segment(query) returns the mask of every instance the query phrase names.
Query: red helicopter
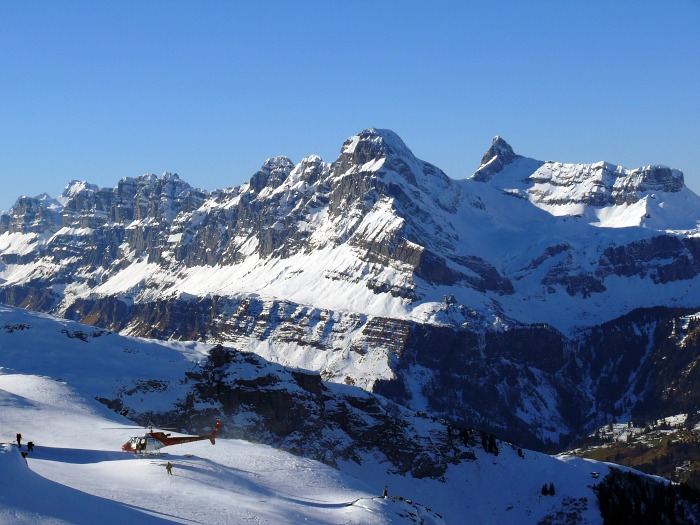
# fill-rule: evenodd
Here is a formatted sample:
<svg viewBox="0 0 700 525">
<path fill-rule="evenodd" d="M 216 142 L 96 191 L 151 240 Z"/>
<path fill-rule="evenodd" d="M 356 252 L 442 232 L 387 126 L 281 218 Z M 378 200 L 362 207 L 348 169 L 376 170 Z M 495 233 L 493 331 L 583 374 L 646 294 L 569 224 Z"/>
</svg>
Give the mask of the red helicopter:
<svg viewBox="0 0 700 525">
<path fill-rule="evenodd" d="M 170 433 L 166 433 L 159 431 L 153 431 L 153 427 L 150 427 L 148 432 L 141 436 L 131 437 L 122 447 L 122 451 L 138 454 L 147 454 L 158 453 L 163 447 L 208 439 L 214 446 L 217 433 L 221 425 L 219 421 L 217 421 L 211 433 L 207 436 L 194 436 L 172 437 Z"/>
</svg>

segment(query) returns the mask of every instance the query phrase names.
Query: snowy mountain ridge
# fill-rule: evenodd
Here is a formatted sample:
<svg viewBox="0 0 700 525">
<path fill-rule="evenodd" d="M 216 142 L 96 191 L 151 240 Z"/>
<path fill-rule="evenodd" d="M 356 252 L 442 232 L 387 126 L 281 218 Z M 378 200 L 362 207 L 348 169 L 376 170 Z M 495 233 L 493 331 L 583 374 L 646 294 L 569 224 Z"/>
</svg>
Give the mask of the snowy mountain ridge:
<svg viewBox="0 0 700 525">
<path fill-rule="evenodd" d="M 700 294 L 700 198 L 684 186 L 681 172 L 660 166 L 629 170 L 609 164 L 575 165 L 540 161 L 519 155 L 498 136 L 471 178 L 454 181 L 436 167 L 415 157 L 401 139 L 390 130 L 368 129 L 346 140 L 333 164 L 312 155 L 295 164 L 286 157 L 272 157 L 242 186 L 210 192 L 194 188 L 173 174 L 122 179 L 114 189 L 73 182 L 57 200 L 20 198 L 9 214 L 0 216 L 0 302 L 59 315 L 131 335 L 230 344 L 281 364 L 320 372 L 325 380 L 359 386 L 463 425 L 486 428 L 534 447 L 563 441 L 609 419 L 638 410 L 683 412 L 655 374 L 673 363 L 686 378 L 693 373 L 692 361 L 664 360 L 671 319 L 697 311 Z M 616 339 L 615 332 L 629 334 L 625 341 Z"/>
<path fill-rule="evenodd" d="M 696 197 L 684 189 L 682 172 L 661 166 L 651 166 L 630 170 L 603 162 L 590 165 L 565 164 L 548 161 L 540 166 L 524 181 L 508 181 L 513 184 L 503 190 L 514 195 L 526 195 L 533 204 L 555 216 L 570 216 L 583 219 L 593 226 L 604 228 L 622 228 L 643 227 L 658 231 L 697 231 L 697 217 L 687 212 L 696 204 Z"/>
<path fill-rule="evenodd" d="M 666 234 L 696 244 L 700 199 L 683 185 L 683 173 L 658 166 L 629 171 L 606 163 L 575 165 L 537 161 L 516 155 L 500 136 L 483 159 L 488 159 L 470 179 L 455 182 L 431 164 L 418 160 L 394 132 L 370 129 L 347 140 L 332 166 L 313 155 L 296 165 L 284 157 L 271 158 L 244 186 L 212 193 L 195 189 L 172 174 L 122 179 L 114 190 L 75 182 L 48 207 L 45 200 L 21 198 L 10 213 L 0 218 L 3 289 L 44 278 L 48 268 L 56 276 L 49 304 L 35 307 L 61 314 L 77 299 L 94 295 L 132 296 L 137 302 L 182 293 L 195 295 L 253 293 L 332 309 L 440 323 L 435 308 L 448 290 L 461 303 L 484 313 L 494 323 L 493 308 L 523 322 L 546 322 L 562 329 L 598 323 L 628 311 L 634 306 L 607 292 L 603 253 L 606 248 Z M 522 271 L 542 266 L 542 254 L 566 241 L 574 258 L 562 276 L 559 268 L 546 264 L 547 273 Z M 62 256 L 66 244 L 99 246 L 98 253 L 79 262 Z M 581 292 L 566 283 L 583 278 L 596 280 L 592 295 L 572 301 Z M 689 295 L 675 291 L 660 296 L 659 304 L 689 304 Z M 557 316 L 562 304 L 575 303 L 579 315 Z M 589 272 L 576 260 L 601 259 Z M 541 315 L 533 316 L 532 301 L 542 302 Z M 607 304 L 608 318 L 601 317 L 600 303 Z M 449 321 L 458 326 L 468 320 L 463 318 Z M 134 273 L 138 274 L 140 287 L 134 289 Z M 600 227 L 607 231 L 602 243 Z M 531 298 L 524 306 L 520 297 Z M 524 197 L 517 202 L 507 196 Z"/>
</svg>

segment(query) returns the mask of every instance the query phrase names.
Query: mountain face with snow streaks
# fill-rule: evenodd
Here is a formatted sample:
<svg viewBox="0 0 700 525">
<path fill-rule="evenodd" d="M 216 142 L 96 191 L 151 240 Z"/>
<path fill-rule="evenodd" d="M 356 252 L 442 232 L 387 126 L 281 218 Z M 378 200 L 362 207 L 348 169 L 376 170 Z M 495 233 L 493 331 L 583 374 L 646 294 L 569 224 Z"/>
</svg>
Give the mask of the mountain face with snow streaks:
<svg viewBox="0 0 700 525">
<path fill-rule="evenodd" d="M 0 301 L 136 335 L 230 344 L 281 364 L 318 371 L 324 379 L 377 391 L 410 407 L 444 417 L 460 425 L 478 426 L 533 446 L 564 440 L 604 418 L 636 411 L 664 387 L 654 382 L 624 384 L 624 373 L 645 367 L 661 341 L 647 337 L 648 350 L 631 352 L 620 362 L 625 346 L 596 347 L 601 330 L 634 330 L 636 315 L 656 317 L 646 324 L 657 327 L 697 310 L 700 293 L 700 198 L 685 187 L 681 171 L 659 166 L 628 169 L 603 162 L 588 165 L 545 162 L 519 155 L 502 137 L 496 137 L 472 177 L 456 181 L 431 164 L 416 158 L 403 141 L 390 130 L 368 129 L 346 140 L 332 164 L 312 154 L 297 164 L 285 157 L 271 157 L 243 186 L 212 191 L 194 188 L 173 174 L 122 179 L 113 189 L 73 181 L 59 197 L 20 198 L 10 212 L 0 217 Z"/>
</svg>

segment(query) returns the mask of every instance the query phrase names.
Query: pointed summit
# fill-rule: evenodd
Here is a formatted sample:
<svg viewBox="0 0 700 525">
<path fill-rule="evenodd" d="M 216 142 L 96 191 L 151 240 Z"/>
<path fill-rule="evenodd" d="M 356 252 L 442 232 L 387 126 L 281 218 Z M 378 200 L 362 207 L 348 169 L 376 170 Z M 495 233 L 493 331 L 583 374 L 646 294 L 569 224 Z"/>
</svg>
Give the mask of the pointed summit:
<svg viewBox="0 0 700 525">
<path fill-rule="evenodd" d="M 342 146 L 340 155 L 334 164 L 336 173 L 343 173 L 353 167 L 359 168 L 373 164 L 378 167 L 380 161 L 386 160 L 390 161 L 397 158 L 414 160 L 413 154 L 398 135 L 393 131 L 386 129 L 369 128 L 347 139 Z"/>
<path fill-rule="evenodd" d="M 495 174 L 499 173 L 502 169 L 520 156 L 515 154 L 511 146 L 501 137 L 497 135 L 493 139 L 491 147 L 486 152 L 482 158 L 480 167 L 476 171 L 472 177 L 475 181 L 484 182 L 490 180 Z"/>
<path fill-rule="evenodd" d="M 484 155 L 481 161 L 481 165 L 484 166 L 492 161 L 495 157 L 500 157 L 506 164 L 516 157 L 516 156 L 512 148 L 501 136 L 497 135 L 493 139 L 491 146 Z"/>
</svg>

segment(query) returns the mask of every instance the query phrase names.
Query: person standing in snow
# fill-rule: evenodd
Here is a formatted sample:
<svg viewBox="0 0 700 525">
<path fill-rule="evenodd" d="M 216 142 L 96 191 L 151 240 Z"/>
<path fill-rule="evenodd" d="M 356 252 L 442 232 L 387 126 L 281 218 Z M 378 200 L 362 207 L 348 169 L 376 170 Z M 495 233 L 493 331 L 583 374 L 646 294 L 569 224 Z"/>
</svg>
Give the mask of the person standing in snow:
<svg viewBox="0 0 700 525">
<path fill-rule="evenodd" d="M 19 448 L 21 448 L 21 441 L 22 437 L 21 433 L 17 433 L 16 436 L 17 443 Z"/>
<path fill-rule="evenodd" d="M 172 475 L 172 464 L 168 461 L 166 464 L 166 470 L 168 475 Z"/>
</svg>

